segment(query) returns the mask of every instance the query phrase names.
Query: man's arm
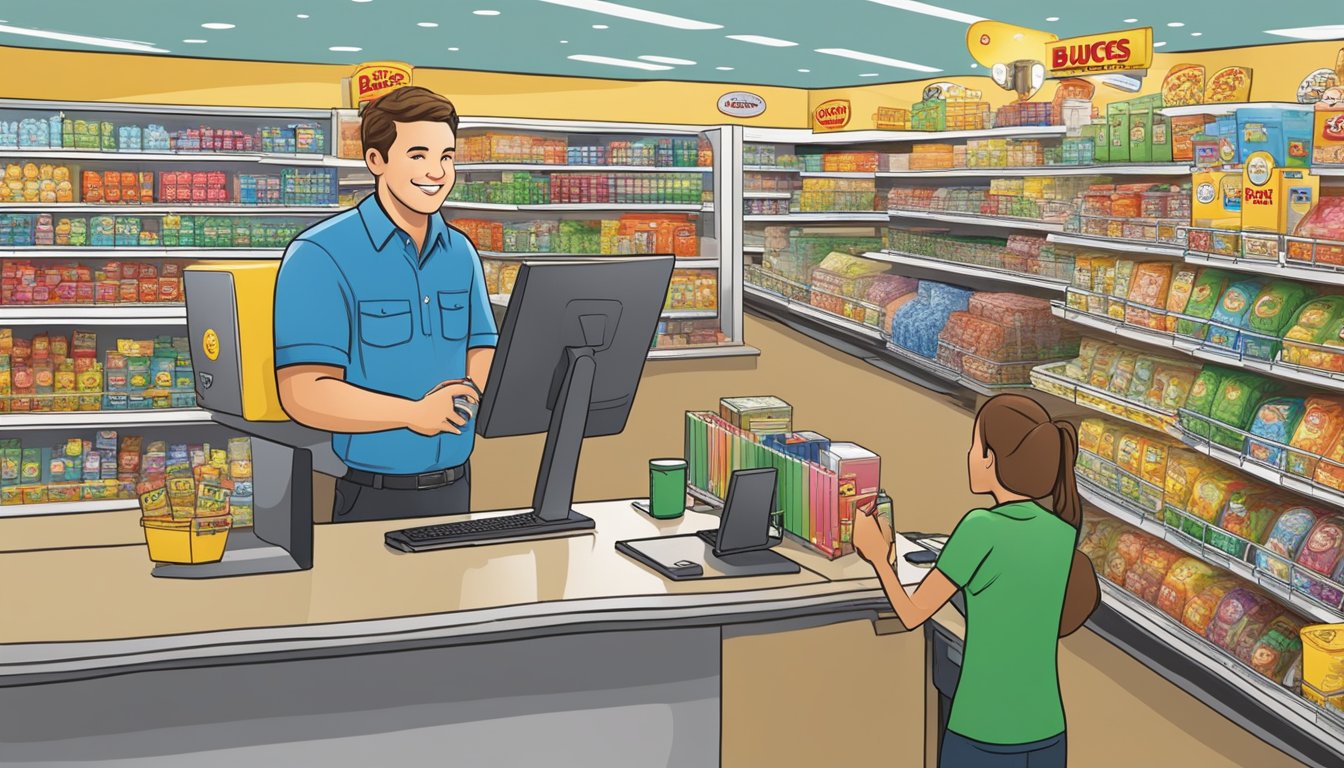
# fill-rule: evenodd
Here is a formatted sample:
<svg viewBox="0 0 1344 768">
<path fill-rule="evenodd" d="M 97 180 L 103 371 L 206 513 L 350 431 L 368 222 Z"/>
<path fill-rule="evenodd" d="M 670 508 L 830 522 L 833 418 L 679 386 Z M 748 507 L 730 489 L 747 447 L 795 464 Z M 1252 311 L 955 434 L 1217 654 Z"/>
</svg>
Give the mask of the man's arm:
<svg viewBox="0 0 1344 768">
<path fill-rule="evenodd" d="M 467 375 L 482 393 L 485 389 L 495 352 L 495 347 L 479 347 L 469 349 L 467 353 Z"/>
<path fill-rule="evenodd" d="M 498 339 L 498 331 L 494 319 L 494 311 L 484 278 L 480 257 L 472 245 L 472 272 L 470 323 L 466 367 L 467 375 L 481 391 L 485 390 Z"/>
<path fill-rule="evenodd" d="M 341 368 L 319 365 L 291 365 L 277 370 L 278 393 L 284 410 L 294 421 L 314 429 L 347 434 L 374 432 L 407 427 L 422 435 L 434 435 L 443 432 L 461 433 L 459 428 L 466 421 L 453 409 L 452 396 L 460 393 L 455 387 L 436 390 L 420 400 L 410 400 L 365 389 L 343 381 L 344 372 Z"/>
</svg>

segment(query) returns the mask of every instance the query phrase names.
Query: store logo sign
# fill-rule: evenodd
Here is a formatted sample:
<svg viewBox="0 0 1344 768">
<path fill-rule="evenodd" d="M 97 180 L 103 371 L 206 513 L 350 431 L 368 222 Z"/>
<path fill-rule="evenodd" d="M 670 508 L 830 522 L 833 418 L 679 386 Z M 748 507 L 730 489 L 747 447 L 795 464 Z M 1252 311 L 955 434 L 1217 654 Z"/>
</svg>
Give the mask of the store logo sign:
<svg viewBox="0 0 1344 768">
<path fill-rule="evenodd" d="M 1056 78 L 1100 73 L 1148 69 L 1151 63 L 1153 52 L 1151 27 L 1132 30 L 1065 39 L 1046 43 L 1045 48 L 1045 59 L 1050 68 L 1050 76 Z"/>
<path fill-rule="evenodd" d="M 748 92 L 730 92 L 720 97 L 718 101 L 718 110 L 723 114 L 735 117 L 754 117 L 763 114 L 766 109 L 766 102 L 761 96 Z"/>
<path fill-rule="evenodd" d="M 851 115 L 851 104 L 849 100 L 841 99 L 827 101 L 818 106 L 813 112 L 814 128 L 819 128 L 827 130 L 834 130 L 845 127 L 849 123 Z"/>
<path fill-rule="evenodd" d="M 411 85 L 413 78 L 413 69 L 410 65 L 397 62 L 373 62 L 358 66 L 350 78 L 351 100 L 352 107 L 360 108 L 395 89 Z"/>
</svg>

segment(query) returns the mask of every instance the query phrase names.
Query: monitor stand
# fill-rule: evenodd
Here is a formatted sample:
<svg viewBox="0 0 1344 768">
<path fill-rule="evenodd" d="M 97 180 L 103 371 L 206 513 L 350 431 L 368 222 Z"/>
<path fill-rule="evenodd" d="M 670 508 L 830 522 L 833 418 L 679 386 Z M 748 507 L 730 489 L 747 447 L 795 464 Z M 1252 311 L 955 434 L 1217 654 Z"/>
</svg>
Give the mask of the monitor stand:
<svg viewBox="0 0 1344 768">
<path fill-rule="evenodd" d="M 552 389 L 554 400 L 548 404 L 552 412 L 533 497 L 533 511 L 539 518 L 555 525 L 546 527 L 551 530 L 584 530 L 596 527 L 592 520 L 572 509 L 575 480 L 592 396 L 596 370 L 596 362 L 593 347 L 570 347 L 566 349 L 563 369 L 558 372 L 559 386 Z"/>
</svg>

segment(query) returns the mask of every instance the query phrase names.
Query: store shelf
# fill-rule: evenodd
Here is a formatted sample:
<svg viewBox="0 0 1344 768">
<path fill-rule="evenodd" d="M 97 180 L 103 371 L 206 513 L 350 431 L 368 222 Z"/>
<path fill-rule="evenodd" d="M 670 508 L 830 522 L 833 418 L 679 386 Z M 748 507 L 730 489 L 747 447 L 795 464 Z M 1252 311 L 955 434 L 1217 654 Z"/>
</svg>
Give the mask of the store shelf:
<svg viewBox="0 0 1344 768">
<path fill-rule="evenodd" d="M 892 217 L 929 220 L 980 226 L 1049 232 L 1062 232 L 1063 224 L 1025 219 L 986 216 L 975 214 L 904 209 L 889 209 L 888 214 Z"/>
<path fill-rule="evenodd" d="M 790 199 L 792 196 L 792 192 L 772 191 L 747 191 L 742 194 L 742 199 Z"/>
<path fill-rule="evenodd" d="M 492 211 L 659 211 L 702 212 L 712 210 L 712 206 L 701 204 L 576 203 L 565 204 L 561 203 L 521 205 L 457 201 L 449 200 L 444 203 L 443 208 L 450 209 Z"/>
<path fill-rule="evenodd" d="M 1224 103 L 1166 107 L 1160 110 L 1162 114 L 1171 117 L 1202 115 L 1220 116 L 1233 114 L 1236 110 L 1244 108 L 1311 110 L 1314 106 L 1297 103 L 1277 102 L 1239 102 L 1237 103 Z"/>
<path fill-rule="evenodd" d="M 1133 326 L 1113 318 L 1103 318 L 1065 306 L 1054 301 L 1051 311 L 1058 317 L 1080 325 L 1131 340 L 1178 352 L 1200 360 L 1231 368 L 1238 368 L 1289 381 L 1344 393 L 1344 375 L 1335 376 L 1325 371 L 1316 371 L 1297 366 L 1239 356 L 1231 350 L 1212 348 L 1195 339 L 1165 332 Z"/>
<path fill-rule="evenodd" d="M 804 178 L 852 179 L 873 179 L 877 175 L 873 172 L 849 172 L 827 171 L 803 171 L 799 174 Z"/>
<path fill-rule="evenodd" d="M 45 204 L 22 204 L 0 203 L 0 213 L 51 213 L 55 215 L 79 214 L 100 215 L 161 215 L 172 214 L 195 215 L 271 215 L 292 216 L 325 215 L 344 210 L 341 205 L 313 206 L 228 205 L 157 204 L 149 205 L 63 203 Z"/>
<path fill-rule="evenodd" d="M 807 304 L 795 302 L 751 285 L 743 285 L 744 293 L 764 302 L 786 310 L 792 314 L 807 318 L 844 331 L 850 334 L 877 341 L 884 341 L 885 337 L 880 329 L 838 316 Z"/>
<path fill-rule="evenodd" d="M 104 162 L 173 162 L 236 163 L 340 167 L 352 163 L 364 166 L 362 159 L 352 161 L 315 153 L 255 153 L 164 151 L 121 151 L 87 150 L 68 148 L 54 149 L 32 148 L 0 148 L 0 158 L 44 160 L 74 160 Z"/>
<path fill-rule="evenodd" d="M 683 309 L 677 310 L 665 310 L 661 313 L 660 317 L 664 319 L 673 320 L 710 319 L 718 317 L 718 309 Z"/>
<path fill-rule="evenodd" d="M 82 306 L 0 306 L 0 325 L 69 325 L 76 324 L 99 325 L 183 325 L 187 319 L 185 305 L 133 305 Z"/>
<path fill-rule="evenodd" d="M 192 260 L 276 260 L 283 256 L 285 248 L 176 248 L 154 247 L 86 247 L 36 246 L 32 247 L 0 247 L 0 258 L 33 259 L 157 259 L 162 258 Z"/>
<path fill-rule="evenodd" d="M 1085 383 L 1073 381 L 1062 375 L 1061 369 L 1067 364 L 1061 363 L 1049 363 L 1034 368 L 1031 375 L 1033 389 L 1096 412 L 1172 437 L 1179 438 L 1176 422 L 1176 413 L 1153 408 L 1144 404 L 1131 402 L 1104 390 L 1095 388 Z"/>
<path fill-rule="evenodd" d="M 803 172 L 801 168 L 781 167 L 754 165 L 747 165 L 742 168 L 743 172 L 752 173 L 777 173 L 800 174 Z"/>
<path fill-rule="evenodd" d="M 1325 177 L 1329 177 L 1344 176 L 1344 165 L 1316 165 L 1311 167 L 1311 173 L 1316 176 Z"/>
<path fill-rule="evenodd" d="M 1293 280 L 1297 280 L 1321 284 L 1344 286 L 1344 272 L 1331 269 L 1293 266 L 1280 261 L 1241 258 L 1191 251 L 1186 251 L 1183 258 L 1187 263 L 1219 267 L 1231 270 Z"/>
<path fill-rule="evenodd" d="M 55 428 L 81 428 L 96 429 L 101 428 L 162 426 L 207 423 L 211 421 L 210 413 L 200 408 L 181 408 L 177 409 L 153 409 L 129 411 L 93 411 L 16 413 L 0 414 L 0 430 L 29 430 Z"/>
<path fill-rule="evenodd" d="M 1137 254 L 1181 258 L 1185 255 L 1185 249 L 1179 246 L 1140 242 L 1055 232 L 1047 235 L 1047 241 L 1052 243 Z"/>
<path fill-rule="evenodd" d="M 459 163 L 454 166 L 458 172 L 466 173 L 475 172 L 497 172 L 514 171 L 537 172 L 588 172 L 599 173 L 652 172 L 675 173 L 713 173 L 713 166 L 683 166 L 609 165 L 575 165 L 528 163 Z M 364 161 L 359 161 L 362 166 Z"/>
<path fill-rule="evenodd" d="M 743 221 L 750 223 L 754 222 L 775 223 L 795 223 L 838 222 L 846 223 L 857 222 L 889 222 L 889 215 L 884 212 L 794 212 L 786 214 L 753 214 L 744 216 Z"/>
<path fill-rule="evenodd" d="M 1047 176 L 1103 176 L 1107 175 L 1152 176 L 1190 176 L 1192 167 L 1182 164 L 1162 163 L 1158 164 L 1108 164 L 1073 166 L 1066 165 L 1010 168 L 988 168 L 984 167 L 929 170 L 886 171 L 876 173 L 878 178 L 981 178 Z"/>
<path fill-rule="evenodd" d="M 1142 530 L 1209 564 L 1227 571 L 1240 578 L 1259 585 L 1272 593 L 1276 600 L 1292 606 L 1294 610 L 1323 623 L 1336 623 L 1344 621 L 1344 614 L 1308 599 L 1285 584 L 1258 570 L 1253 564 L 1210 546 L 1204 545 L 1188 535 L 1169 527 L 1156 517 L 1145 514 L 1111 492 L 1082 477 L 1077 477 L 1077 485 L 1080 495 L 1090 503 L 1113 517 Z"/>
<path fill-rule="evenodd" d="M 966 377 L 958 372 L 939 363 L 888 342 L 885 350 L 895 358 L 904 363 L 952 384 L 968 390 L 982 396 L 989 397 L 1006 392 L 1020 391 L 1028 387 L 1022 386 L 992 386 Z"/>
<path fill-rule="evenodd" d="M 1322 746 L 1321 750 L 1335 758 L 1344 751 L 1344 721 L 1302 698 L 1299 694 L 1260 675 L 1161 611 L 1104 578 L 1099 578 L 1104 606 L 1154 639 L 1178 659 L 1181 666 L 1192 665 L 1228 686 L 1267 711 L 1253 721 L 1257 727 L 1263 727 L 1272 719 L 1284 722 L 1297 732 L 1291 742 L 1295 750 L 1305 748 L 1304 736 Z M 1221 713 L 1227 707 L 1223 697 L 1203 695 L 1201 691 L 1185 689 Z M 1188 677 L 1173 669 L 1172 680 L 1183 681 Z"/>
<path fill-rule="evenodd" d="M 138 510 L 138 501 L 131 499 L 112 499 L 108 500 L 79 501 L 71 502 L 10 505 L 0 506 L 0 519 L 7 518 L 90 513 L 131 510 Z"/>
<path fill-rule="evenodd" d="M 759 356 L 760 350 L 746 345 L 724 344 L 715 346 L 693 347 L 679 347 L 655 349 L 650 351 L 648 358 L 652 360 L 667 360 Z"/>
<path fill-rule="evenodd" d="M 478 251 L 479 256 L 484 259 L 507 261 L 538 260 L 553 259 L 584 259 L 623 258 L 628 254 L 585 254 L 541 253 L 537 252 L 527 253 L 498 252 L 493 251 Z M 722 266 L 717 258 L 677 258 L 674 263 L 674 269 L 718 269 Z"/>
<path fill-rule="evenodd" d="M 742 246 L 741 251 L 745 254 L 762 254 L 766 251 L 764 246 Z"/>
<path fill-rule="evenodd" d="M 1059 293 L 1063 293 L 1067 287 L 1067 283 L 1039 277 L 990 268 L 918 256 L 891 251 L 881 251 L 862 254 L 867 258 L 893 264 L 960 276 L 1026 286 Z"/>
<path fill-rule="evenodd" d="M 751 144 L 765 143 L 803 145 L 820 145 L 892 142 L 944 141 L 958 139 L 1043 137 L 1064 135 L 1068 129 L 1061 125 L 1046 126 L 1013 126 L 983 129 L 936 131 L 891 131 L 871 130 L 818 133 L 803 129 L 745 128 L 744 141 Z"/>
</svg>

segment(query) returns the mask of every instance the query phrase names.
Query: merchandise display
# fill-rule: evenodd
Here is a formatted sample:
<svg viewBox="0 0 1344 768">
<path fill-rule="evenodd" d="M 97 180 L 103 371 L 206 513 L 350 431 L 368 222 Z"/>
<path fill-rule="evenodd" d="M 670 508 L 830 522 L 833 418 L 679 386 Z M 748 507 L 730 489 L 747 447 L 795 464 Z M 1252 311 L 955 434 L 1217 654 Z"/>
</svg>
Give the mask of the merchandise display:
<svg viewBox="0 0 1344 768">
<path fill-rule="evenodd" d="M 928 228 L 907 228 L 892 226 L 885 231 L 884 248 L 894 253 L 980 266 L 1012 273 L 1042 277 L 1053 281 L 1068 282 L 1074 278 L 1075 257 L 1067 248 L 1058 247 L 1039 236 L 1013 234 L 1007 238 L 986 236 L 980 237 L 951 235 L 944 230 Z"/>
<path fill-rule="evenodd" d="M 317 217 L 302 218 L 275 216 L 205 216 L 168 214 L 160 216 L 128 215 L 80 217 L 57 216 L 49 213 L 35 214 L 0 214 L 0 246 L 59 248 L 153 247 L 182 248 L 283 248 L 299 233 L 316 221 Z"/>
<path fill-rule="evenodd" d="M 468 178 L 459 179 L 450 194 L 449 201 L 515 205 L 534 205 L 596 203 L 629 204 L 699 204 L 705 201 L 704 174 L 650 173 L 546 173 L 501 171 L 499 181 L 485 181 Z"/>
<path fill-rule="evenodd" d="M 165 152 L 186 153 L 199 152 L 309 154 L 321 155 L 327 152 L 326 129 L 317 124 L 264 125 L 249 131 L 204 125 L 171 131 L 156 123 L 127 122 L 123 117 L 116 120 L 75 118 L 61 113 L 44 117 L 31 117 L 16 121 L 0 120 L 0 149 L 72 149 L 111 152 Z"/>
<path fill-rule="evenodd" d="M 42 333 L 27 337 L 15 334 L 12 328 L 0 328 L 0 413 L 134 410 L 196 407 L 195 380 L 190 357 L 190 346 L 187 338 L 166 336 L 149 339 L 117 338 L 100 359 L 97 333 L 90 331 L 76 331 L 70 336 Z"/>
<path fill-rule="evenodd" d="M 455 159 L 458 164 L 487 163 L 506 163 L 556 165 L 598 165 L 664 167 L 707 167 L 713 164 L 712 150 L 704 140 L 696 137 L 665 137 L 630 139 L 599 139 L 589 142 L 578 136 L 549 137 L 526 134 L 505 134 L 492 131 L 464 131 L 457 143 Z"/>
<path fill-rule="evenodd" d="M 9 438 L 0 441 L 0 505 L 19 505 L 140 498 L 140 486 L 165 483 L 165 478 L 184 475 L 210 477 L 232 489 L 228 495 L 234 525 L 251 526 L 253 474 L 250 437 L 230 438 L 225 447 L 197 444 L 171 443 L 103 429 L 86 437 L 76 436 L 50 444 L 39 444 L 31 439 Z"/>
<path fill-rule="evenodd" d="M 550 253 L 570 255 L 613 255 L 670 253 L 679 258 L 698 257 L 700 245 L 695 221 L 688 214 L 641 214 L 629 213 L 616 218 L 584 220 L 579 219 L 504 221 L 451 217 L 449 223 L 467 235 L 478 251 L 506 253 Z"/>
<path fill-rule="evenodd" d="M 330 168 L 283 168 L 277 173 L 237 173 L 229 171 L 168 171 L 96 170 L 71 166 L 3 161 L 5 165 L 5 186 L 0 203 L 41 203 L 57 205 L 72 203 L 127 206 L 161 204 L 188 205 L 272 205 L 305 206 L 335 205 L 337 201 L 337 170 Z"/>
<path fill-rule="evenodd" d="M 1075 200 L 1087 186 L 1087 177 L 1030 177 L 1026 178 L 992 179 L 988 187 L 970 186 L 929 187 L 925 186 L 894 186 L 887 193 L 888 209 L 895 211 L 932 211 L 1004 218 L 1014 218 L 1063 224 L 1069 219 Z"/>
<path fill-rule="evenodd" d="M 127 261 L 69 262 L 57 260 L 32 260 L 2 259 L 0 263 L 0 306 L 150 304 L 180 304 L 184 301 L 182 283 L 182 263 L 173 261 L 139 262 Z"/>
</svg>

